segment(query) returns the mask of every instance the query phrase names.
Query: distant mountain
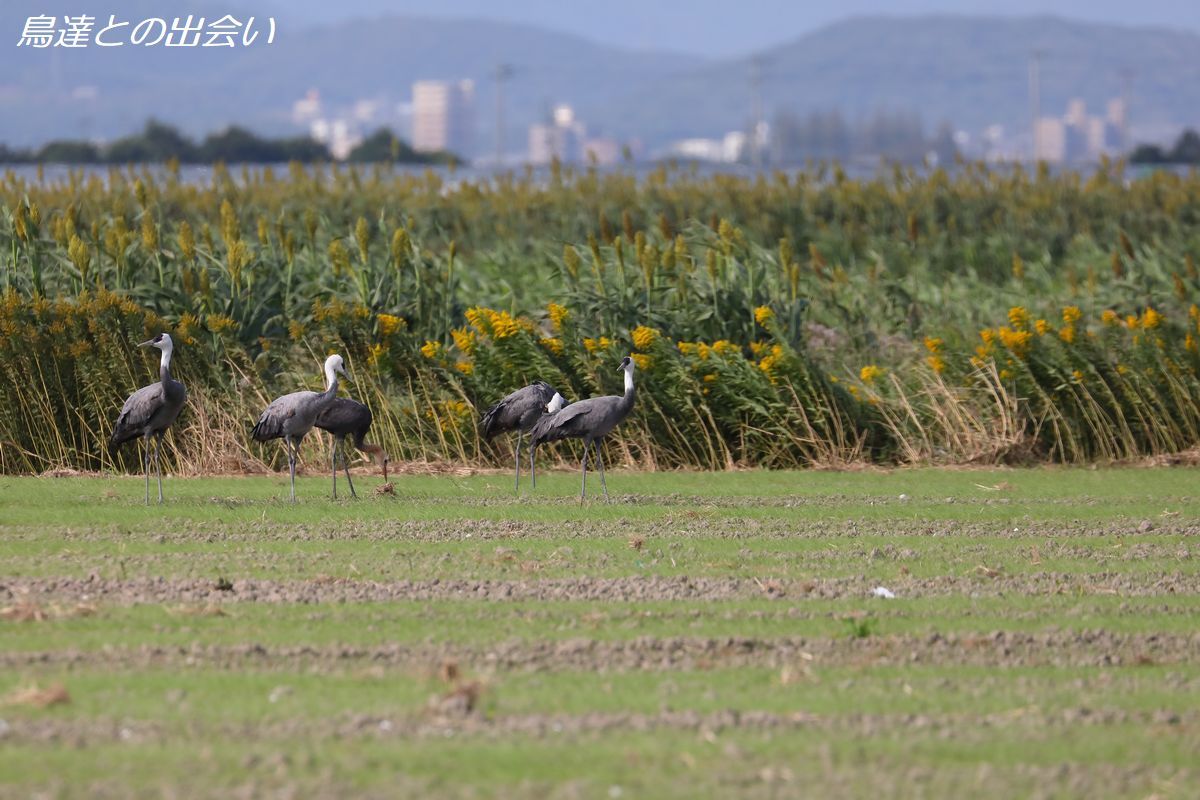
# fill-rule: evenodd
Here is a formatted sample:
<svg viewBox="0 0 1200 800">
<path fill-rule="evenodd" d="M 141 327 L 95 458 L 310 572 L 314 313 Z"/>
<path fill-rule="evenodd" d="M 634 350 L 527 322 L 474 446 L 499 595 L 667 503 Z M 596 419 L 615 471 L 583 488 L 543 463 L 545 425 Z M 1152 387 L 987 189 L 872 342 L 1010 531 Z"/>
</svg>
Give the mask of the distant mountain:
<svg viewBox="0 0 1200 800">
<path fill-rule="evenodd" d="M 677 137 L 714 135 L 745 126 L 752 114 L 751 58 L 716 61 L 676 53 L 621 49 L 530 26 L 488 21 L 441 20 L 389 16 L 302 28 L 290 27 L 280 0 L 187 0 L 171 4 L 171 13 L 276 15 L 280 26 L 274 44 L 235 50 L 123 47 L 74 51 L 15 48 L 26 15 L 45 13 L 40 0 L 8 0 L 0 17 L 0 142 L 24 146 L 64 137 L 110 138 L 136 131 L 151 115 L 197 135 L 234 123 L 271 135 L 296 133 L 290 109 L 308 90 L 317 88 L 326 107 L 346 108 L 363 99 L 390 111 L 410 100 L 413 80 L 473 78 L 477 88 L 478 152 L 491 153 L 495 112 L 492 75 L 497 64 L 512 64 L 515 72 L 507 88 L 506 136 L 510 150 L 523 149 L 526 126 L 544 117 L 552 103 L 570 102 L 590 128 L 624 137 L 640 137 L 652 146 Z M 1083 97 L 1093 113 L 1102 113 L 1104 101 L 1120 93 L 1122 70 L 1132 74 L 1134 129 L 1197 123 L 1200 112 L 1200 34 L 1074 22 L 1056 18 L 862 17 L 835 24 L 760 54 L 765 112 L 840 109 L 850 121 L 880 111 L 918 111 L 930 129 L 944 119 L 972 131 L 996 122 L 1023 131 L 1028 125 L 1028 68 L 1030 52 L 1042 51 L 1042 111 L 1060 115 L 1070 97 Z M 131 19 L 167 15 L 158 0 L 112 0 L 102 8 L 85 2 L 82 9 L 106 20 L 110 12 Z"/>
<path fill-rule="evenodd" d="M 275 43 L 236 50 L 130 47 L 78 50 L 16 48 L 27 5 L 29 14 L 44 13 L 37 2 L 18 0 L 3 12 L 0 36 L 0 141 L 30 145 L 55 137 L 111 137 L 137 130 L 150 115 L 198 134 L 233 122 L 271 135 L 295 131 L 290 119 L 292 103 L 316 88 L 326 108 L 346 107 L 361 99 L 389 107 L 411 100 L 411 84 L 418 79 L 473 79 L 476 87 L 480 150 L 490 152 L 494 128 L 494 72 L 497 64 L 511 64 L 514 71 L 507 93 L 508 143 L 523 147 L 526 126 L 544 117 L 553 103 L 566 102 L 588 109 L 610 106 L 645 80 L 660 81 L 703 64 L 701 58 L 670 53 L 624 50 L 537 28 L 509 23 L 384 17 L 299 29 L 287 28 L 282 15 Z M 118 0 L 128 19 L 167 14 L 151 0 Z M 205 1 L 179 4 L 192 12 L 219 16 L 229 9 Z"/>
<path fill-rule="evenodd" d="M 763 103 L 767 113 L 784 109 L 796 112 L 837 109 L 852 119 L 882 110 L 917 110 L 930 128 L 946 119 L 961 128 L 977 131 L 993 123 L 1028 129 L 1030 53 L 1041 51 L 1041 108 L 1044 115 L 1062 115 L 1069 98 L 1083 98 L 1092 114 L 1103 114 L 1105 101 L 1122 93 L 1122 71 L 1129 71 L 1132 89 L 1131 118 L 1135 131 L 1200 121 L 1200 34 L 1075 22 L 1053 17 L 1023 18 L 989 18 L 950 16 L 858 18 L 842 21 L 760 54 Z M 716 134 L 744 125 L 752 116 L 752 58 L 710 64 L 664 80 L 649 81 L 604 113 L 652 140 Z"/>
</svg>

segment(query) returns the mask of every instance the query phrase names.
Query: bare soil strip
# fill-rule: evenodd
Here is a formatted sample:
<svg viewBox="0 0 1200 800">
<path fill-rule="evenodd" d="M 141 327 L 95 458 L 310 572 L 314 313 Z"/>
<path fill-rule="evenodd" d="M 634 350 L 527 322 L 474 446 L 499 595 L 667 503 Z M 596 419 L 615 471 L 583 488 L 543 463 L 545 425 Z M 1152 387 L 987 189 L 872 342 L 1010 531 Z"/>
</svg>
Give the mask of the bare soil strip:
<svg viewBox="0 0 1200 800">
<path fill-rule="evenodd" d="M 644 602 L 661 601 L 709 601 L 773 598 L 795 600 L 811 599 L 868 598 L 879 581 L 860 577 L 796 579 L 633 576 L 613 578 L 555 578 L 528 580 L 471 579 L 377 581 L 337 578 L 296 581 L 241 579 L 221 588 L 212 579 L 118 578 L 87 577 L 11 578 L 0 580 L 0 603 L 32 599 L 64 603 L 100 603 L 117 606 L 178 603 L 300 603 L 304 604 L 443 600 Z M 974 597 L 1074 595 L 1107 595 L 1125 597 L 1183 596 L 1200 594 L 1200 575 L 1162 571 L 1138 573 L 1106 572 L 1083 574 L 1036 572 L 1009 575 L 982 567 L 964 575 L 923 578 L 904 576 L 887 583 L 899 598 L 967 596 Z"/>
<path fill-rule="evenodd" d="M 784 713 L 753 710 L 626 712 L 589 712 L 582 714 L 537 714 L 486 716 L 477 712 L 445 713 L 432 700 L 428 711 L 399 716 L 353 715 L 319 719 L 278 719 L 245 723 L 163 722 L 117 718 L 66 719 L 45 717 L 13 720 L 6 741 L 81 747 L 115 741 L 149 743 L 181 737 L 257 740 L 287 740 L 301 734 L 311 738 L 442 739 L 453 734 L 497 739 L 516 735 L 536 739 L 608 733 L 639 733 L 663 730 L 696 732 L 709 737 L 735 731 L 788 731 L 805 729 L 856 736 L 877 736 L 901 732 L 935 737 L 948 734 L 967 741 L 989 738 L 992 731 L 1014 729 L 1044 735 L 1049 731 L 1096 726 L 1127 725 L 1195 733 L 1200 711 L 1094 709 L 1082 706 L 1046 712 L 1031 706 L 990 714 L 814 714 L 800 711 Z"/>
<path fill-rule="evenodd" d="M 455 644 L 393 643 L 369 647 L 341 645 L 266 646 L 262 644 L 112 647 L 97 651 L 63 650 L 0 653 L 0 668 L 70 667 L 75 668 L 149 668 L 191 666 L 228 669 L 338 669 L 377 666 L 404 669 L 428 669 L 451 659 L 471 669 L 529 672 L 563 670 L 610 671 L 705 669 L 753 666 L 774 668 L 811 663 L 829 666 L 897 666 L 904 665 L 1018 667 L 1030 666 L 1085 667 L 1192 664 L 1200 653 L 1200 634 L 1126 633 L 1095 631 L 1015 632 L 999 630 L 989 635 L 868 636 L 863 638 L 793 637 L 643 637 L 616 641 L 576 638 L 559 641 L 506 641 L 482 647 Z"/>
<path fill-rule="evenodd" d="M 897 519 L 823 520 L 717 516 L 691 510 L 654 520 L 633 520 L 620 524 L 574 520 L 547 522 L 524 520 L 421 520 L 372 521 L 339 520 L 328 524 L 232 523 L 217 527 L 180 520 L 164 531 L 161 525 L 139 534 L 161 544 L 232 541 L 243 542 L 249 534 L 256 541 L 332 541 L 347 540 L 407 542 L 510 541 L 527 539 L 592 540 L 604 535 L 645 537 L 648 546 L 673 541 L 702 538 L 760 540 L 781 539 L 834 539 L 868 537 L 952 537 L 956 539 L 985 536 L 991 539 L 1029 539 L 1050 538 L 1063 542 L 1085 537 L 1128 536 L 1132 542 L 1146 536 L 1200 540 L 1200 526 L 1195 519 L 1183 517 L 1126 518 L 1081 522 L 1050 522 L 1037 520 L 964 522 L 957 520 Z M 136 527 L 108 525 L 83 528 L 63 527 L 54 534 L 65 541 L 104 541 L 128 538 Z M 44 535 L 47 527 L 7 526 L 6 536 Z"/>
</svg>

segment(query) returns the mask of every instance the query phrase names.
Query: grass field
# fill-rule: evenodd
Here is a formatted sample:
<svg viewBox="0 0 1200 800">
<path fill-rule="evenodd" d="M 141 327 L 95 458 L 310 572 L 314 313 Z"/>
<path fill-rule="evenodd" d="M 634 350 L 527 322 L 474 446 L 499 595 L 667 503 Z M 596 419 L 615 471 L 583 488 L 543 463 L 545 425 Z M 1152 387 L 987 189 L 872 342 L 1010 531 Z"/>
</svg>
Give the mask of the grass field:
<svg viewBox="0 0 1200 800">
<path fill-rule="evenodd" d="M 167 505 L 144 507 L 141 478 L 0 478 L 0 797 L 102 797 L 426 796 L 441 797 L 1194 797 L 1200 795 L 1200 471 L 1191 468 L 1047 469 L 608 474 L 612 501 L 577 504 L 578 474 L 549 473 L 517 499 L 508 474 L 399 476 L 393 494 L 373 494 L 378 477 L 359 477 L 360 500 L 329 501 L 327 478 L 303 477 L 298 506 L 288 505 L 286 476 L 166 480 Z M 894 591 L 895 600 L 871 596 L 877 585 Z"/>
</svg>

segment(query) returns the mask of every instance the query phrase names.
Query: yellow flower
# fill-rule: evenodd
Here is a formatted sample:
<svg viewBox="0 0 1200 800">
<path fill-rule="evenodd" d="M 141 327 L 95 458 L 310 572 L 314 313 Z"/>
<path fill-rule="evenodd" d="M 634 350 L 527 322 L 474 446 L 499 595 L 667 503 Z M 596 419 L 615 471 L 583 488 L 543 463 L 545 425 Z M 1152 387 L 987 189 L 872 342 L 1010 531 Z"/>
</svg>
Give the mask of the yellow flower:
<svg viewBox="0 0 1200 800">
<path fill-rule="evenodd" d="M 1028 327 L 1029 321 L 1029 315 L 1026 309 L 1020 306 L 1014 306 L 1009 309 L 1008 314 L 1008 318 L 1013 329 L 1020 331 L 1024 330 Z"/>
<path fill-rule="evenodd" d="M 371 345 L 368 350 L 368 363 L 372 366 L 376 366 L 386 353 L 387 353 L 388 349 L 385 345 L 377 343 Z"/>
<path fill-rule="evenodd" d="M 588 353 L 593 354 L 599 351 L 607 350 L 611 345 L 611 340 L 607 337 L 602 336 L 597 339 L 587 338 L 583 339 L 583 344 Z"/>
<path fill-rule="evenodd" d="M 1128 373 L 1129 369 L 1126 365 L 1122 364 L 1118 364 L 1116 368 L 1119 375 L 1124 375 Z"/>
<path fill-rule="evenodd" d="M 455 329 L 451 331 L 456 348 L 461 352 L 469 356 L 474 353 L 476 345 L 476 333 L 464 327 Z"/>
<path fill-rule="evenodd" d="M 767 347 L 765 343 L 756 341 L 750 343 L 749 346 L 751 353 L 755 358 L 760 357 Z"/>
<path fill-rule="evenodd" d="M 490 310 L 479 307 L 471 307 L 464 313 L 470 325 L 479 333 L 488 333 L 486 320 Z"/>
<path fill-rule="evenodd" d="M 982 329 L 979 333 L 981 339 L 985 345 L 991 345 L 995 339 L 995 331 L 991 329 Z"/>
<path fill-rule="evenodd" d="M 721 339 L 714 343 L 712 347 L 713 351 L 720 355 L 726 356 L 733 355 L 740 355 L 740 348 L 729 341 Z"/>
<path fill-rule="evenodd" d="M 540 344 L 548 350 L 555 354 L 562 354 L 563 350 L 561 339 L 554 337 L 544 337 L 540 339 Z"/>
<path fill-rule="evenodd" d="M 1083 374 L 1079 369 L 1075 369 L 1072 373 L 1073 379 L 1077 382 L 1082 382 L 1083 378 Z"/>
<path fill-rule="evenodd" d="M 1036 332 L 1039 336 L 1043 336 L 1050 332 L 1051 328 L 1048 322 L 1044 319 L 1039 318 L 1035 322 L 1034 327 Z"/>
<path fill-rule="evenodd" d="M 884 374 L 884 370 L 875 365 L 871 364 L 861 368 L 859 375 L 862 382 L 869 384 L 873 384 L 875 380 Z"/>
<path fill-rule="evenodd" d="M 1004 326 L 999 329 L 999 334 L 1002 345 L 1009 350 L 1020 357 L 1023 357 L 1027 351 L 1031 338 L 1031 333 L 1026 330 L 1014 330 Z"/>
<path fill-rule="evenodd" d="M 473 363 L 469 361 L 459 361 L 455 363 L 455 369 L 465 375 L 471 375 L 473 372 Z"/>
<path fill-rule="evenodd" d="M 569 309 L 557 303 L 549 303 L 547 309 L 553 328 L 557 331 L 561 330 L 570 315 Z"/>
<path fill-rule="evenodd" d="M 705 374 L 703 377 L 703 381 L 707 383 L 711 383 L 717 381 L 717 376 L 714 374 Z"/>
<path fill-rule="evenodd" d="M 289 337 L 294 341 L 298 341 L 302 339 L 305 333 L 305 326 L 300 322 L 296 320 L 291 320 L 288 324 L 288 329 Z"/>
<path fill-rule="evenodd" d="M 1010 370 L 1006 369 L 999 370 L 998 377 L 1002 380 L 1007 380 L 1012 378 L 1012 374 Z"/>
<path fill-rule="evenodd" d="M 695 343 L 679 341 L 677 346 L 681 354 L 686 355 L 691 355 L 696 353 L 698 349 L 698 345 Z"/>
<path fill-rule="evenodd" d="M 941 356 L 937 355 L 931 355 L 926 357 L 926 362 L 935 373 L 941 374 L 945 368 L 945 363 Z"/>
<path fill-rule="evenodd" d="M 1143 314 L 1141 324 L 1143 328 L 1147 330 L 1159 327 L 1164 317 L 1152 307 L 1147 307 Z"/>
<path fill-rule="evenodd" d="M 435 359 L 442 354 L 442 343 L 431 340 L 427 340 L 421 348 L 421 352 L 426 358 Z"/>
<path fill-rule="evenodd" d="M 488 321 L 490 325 L 493 338 L 498 339 L 503 339 L 514 335 L 520 332 L 521 327 L 515 319 L 506 311 L 497 312 L 488 310 Z"/>
<path fill-rule="evenodd" d="M 207 326 L 209 330 L 215 333 L 219 333 L 237 328 L 237 322 L 229 317 L 221 315 L 210 315 L 207 319 Z"/>
<path fill-rule="evenodd" d="M 649 369 L 652 363 L 652 358 L 650 355 L 638 353 L 635 353 L 630 356 L 636 365 L 638 369 L 644 370 Z"/>
<path fill-rule="evenodd" d="M 1104 325 L 1109 327 L 1113 327 L 1119 324 L 1121 320 L 1118 314 L 1114 311 L 1110 309 L 1104 309 L 1101 314 L 1101 320 Z"/>
<path fill-rule="evenodd" d="M 944 345 L 944 340 L 941 338 L 928 336 L 924 338 L 924 345 L 930 354 L 936 355 L 942 352 Z"/>
<path fill-rule="evenodd" d="M 754 317 L 756 322 L 760 325 L 765 327 L 774 317 L 774 311 L 768 306 L 764 305 L 754 309 Z"/>
<path fill-rule="evenodd" d="M 636 349 L 644 351 L 650 349 L 659 336 L 659 332 L 655 329 L 644 325 L 640 325 L 632 331 L 631 338 Z"/>
<path fill-rule="evenodd" d="M 1193 353 L 1197 352 L 1197 342 L 1190 331 L 1185 338 L 1185 350 Z"/>
<path fill-rule="evenodd" d="M 1076 335 L 1076 330 L 1073 325 L 1068 325 L 1059 330 L 1059 336 L 1061 340 L 1069 344 L 1074 342 Z"/>
<path fill-rule="evenodd" d="M 1073 325 L 1081 319 L 1082 313 L 1080 309 L 1076 306 L 1068 306 L 1063 308 L 1062 313 L 1063 322 L 1069 325 Z"/>
<path fill-rule="evenodd" d="M 379 314 L 377 318 L 381 334 L 386 337 L 394 334 L 406 325 L 405 319 L 400 317 L 388 314 Z"/>
<path fill-rule="evenodd" d="M 698 357 L 702 360 L 707 360 L 712 351 L 711 345 L 701 342 L 697 344 L 697 350 L 696 350 Z"/>
</svg>

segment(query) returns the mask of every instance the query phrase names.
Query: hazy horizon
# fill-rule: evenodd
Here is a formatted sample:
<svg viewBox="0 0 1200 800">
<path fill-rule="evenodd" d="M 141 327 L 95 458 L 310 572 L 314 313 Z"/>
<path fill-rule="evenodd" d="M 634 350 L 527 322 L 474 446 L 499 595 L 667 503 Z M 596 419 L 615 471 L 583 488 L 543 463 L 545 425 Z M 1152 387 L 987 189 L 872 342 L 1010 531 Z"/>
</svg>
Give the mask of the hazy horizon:
<svg viewBox="0 0 1200 800">
<path fill-rule="evenodd" d="M 309 25 L 382 15 L 417 16 L 438 19 L 484 20 L 525 24 L 576 35 L 604 44 L 643 50 L 663 50 L 719 58 L 741 56 L 780 44 L 831 24 L 863 16 L 889 15 L 907 17 L 935 14 L 952 14 L 970 17 L 1022 17 L 1052 15 L 1075 21 L 1165 28 L 1200 32 L 1200 4 L 1170 0 L 1133 4 L 1111 0 L 1063 0 L 1054 3 L 1043 0 L 961 0 L 957 3 L 934 0 L 847 0 L 835 6 L 816 6 L 784 0 L 745 0 L 737 5 L 737 14 L 721 13 L 729 4 L 715 0 L 652 2 L 633 0 L 609 0 L 602 15 L 585 6 L 540 0 L 513 0 L 500 6 L 489 0 L 443 0 L 430 10 L 428 0 L 340 0 L 335 5 L 323 0 L 292 0 L 278 13 Z"/>
</svg>

